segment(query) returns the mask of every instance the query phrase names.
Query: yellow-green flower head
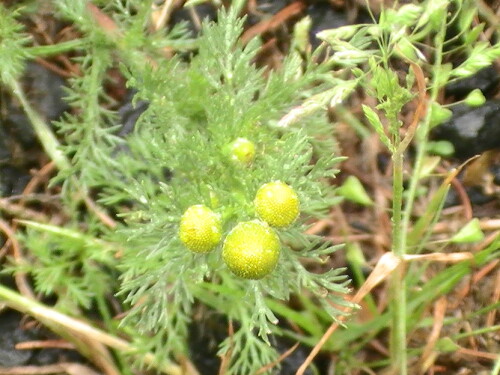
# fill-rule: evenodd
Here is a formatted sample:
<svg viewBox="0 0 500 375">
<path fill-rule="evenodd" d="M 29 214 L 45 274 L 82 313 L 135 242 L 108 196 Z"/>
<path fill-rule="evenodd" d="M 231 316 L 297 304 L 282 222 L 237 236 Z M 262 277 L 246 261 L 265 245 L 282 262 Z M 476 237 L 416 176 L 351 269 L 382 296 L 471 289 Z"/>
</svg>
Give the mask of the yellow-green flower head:
<svg viewBox="0 0 500 375">
<path fill-rule="evenodd" d="M 254 161 L 255 155 L 255 147 L 254 143 L 249 140 L 245 138 L 238 138 L 230 144 L 230 148 L 231 156 L 232 160 L 238 162 L 242 164 L 249 164 Z"/>
<path fill-rule="evenodd" d="M 181 240 L 188 249 L 197 253 L 206 253 L 215 248 L 221 239 L 221 225 L 219 216 L 207 207 L 203 205 L 192 205 L 184 213 L 180 221 L 179 234 Z"/>
<path fill-rule="evenodd" d="M 299 215 L 299 199 L 295 191 L 288 185 L 280 181 L 276 181 L 262 185 L 257 192 L 254 202 L 255 209 L 260 218 L 273 227 L 281 228 L 289 226 Z"/>
<path fill-rule="evenodd" d="M 265 223 L 258 221 L 250 221 L 237 224 L 227 236 L 224 242 L 222 255 L 224 261 L 229 269 L 238 276 L 247 279 L 260 279 L 271 273 L 275 268 L 279 258 L 280 250 L 280 242 L 278 237 L 274 230 Z"/>
</svg>

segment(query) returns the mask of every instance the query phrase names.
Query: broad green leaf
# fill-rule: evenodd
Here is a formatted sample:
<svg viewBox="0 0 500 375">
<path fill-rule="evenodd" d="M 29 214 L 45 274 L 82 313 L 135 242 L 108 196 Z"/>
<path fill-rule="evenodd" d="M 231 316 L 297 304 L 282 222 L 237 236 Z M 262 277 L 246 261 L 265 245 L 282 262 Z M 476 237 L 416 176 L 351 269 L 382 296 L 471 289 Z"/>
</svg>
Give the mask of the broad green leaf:
<svg viewBox="0 0 500 375">
<path fill-rule="evenodd" d="M 477 107 L 482 106 L 485 102 L 486 100 L 481 90 L 479 89 L 475 89 L 469 93 L 465 99 L 465 103 L 470 106 L 473 107 Z"/>
<path fill-rule="evenodd" d="M 464 43 L 466 45 L 470 45 L 476 42 L 477 39 L 483 30 L 485 25 L 486 24 L 482 23 L 476 26 L 466 34 L 465 40 Z"/>
<path fill-rule="evenodd" d="M 450 119 L 452 115 L 452 111 L 440 105 L 439 103 L 433 102 L 431 105 L 431 109 L 430 126 L 431 128 L 441 124 L 446 121 Z"/>
<path fill-rule="evenodd" d="M 480 223 L 478 218 L 475 218 L 470 221 L 462 228 L 451 238 L 451 242 L 456 243 L 465 243 L 478 242 L 484 238 L 484 234 L 480 227 Z"/>
<path fill-rule="evenodd" d="M 445 156 L 450 156 L 454 154 L 455 150 L 453 145 L 450 141 L 442 140 L 440 141 L 431 141 L 427 143 L 426 147 L 426 151 L 430 154 L 432 154 L 447 157 Z"/>
<path fill-rule="evenodd" d="M 324 30 L 316 34 L 317 38 L 322 40 L 333 45 L 338 41 L 344 39 L 348 39 L 352 37 L 356 32 L 359 28 L 359 26 L 353 25 L 348 25 L 332 29 Z"/>
<path fill-rule="evenodd" d="M 398 9 L 396 18 L 398 22 L 406 26 L 413 26 L 420 16 L 423 10 L 421 6 L 414 4 L 405 4 Z"/>
<path fill-rule="evenodd" d="M 340 188 L 337 190 L 339 195 L 343 196 L 346 199 L 354 202 L 359 204 L 368 206 L 373 204 L 373 202 L 369 196 L 361 183 L 357 177 L 353 176 L 349 176 Z"/>
<path fill-rule="evenodd" d="M 459 349 L 461 347 L 455 343 L 450 337 L 442 337 L 444 338 L 440 338 L 436 344 L 436 349 L 440 352 L 442 353 L 453 352 Z"/>
</svg>

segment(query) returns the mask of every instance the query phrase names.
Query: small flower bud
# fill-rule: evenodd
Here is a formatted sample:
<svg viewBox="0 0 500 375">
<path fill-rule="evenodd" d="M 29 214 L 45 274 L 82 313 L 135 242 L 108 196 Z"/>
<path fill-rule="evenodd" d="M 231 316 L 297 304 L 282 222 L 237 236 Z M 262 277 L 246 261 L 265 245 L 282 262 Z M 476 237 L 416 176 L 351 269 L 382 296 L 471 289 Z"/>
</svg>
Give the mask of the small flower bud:
<svg viewBox="0 0 500 375">
<path fill-rule="evenodd" d="M 204 205 L 192 205 L 184 213 L 180 221 L 179 234 L 181 240 L 188 249 L 197 253 L 207 253 L 217 246 L 221 239 L 221 227 L 220 220 L 217 214 Z"/>
</svg>

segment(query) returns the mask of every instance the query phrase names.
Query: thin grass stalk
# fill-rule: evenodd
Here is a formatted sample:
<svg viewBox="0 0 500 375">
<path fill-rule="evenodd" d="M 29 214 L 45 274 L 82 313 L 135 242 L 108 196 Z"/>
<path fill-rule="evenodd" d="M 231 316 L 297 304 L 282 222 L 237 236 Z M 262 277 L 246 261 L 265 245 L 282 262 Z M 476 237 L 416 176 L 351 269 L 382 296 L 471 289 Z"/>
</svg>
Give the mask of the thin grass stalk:
<svg viewBox="0 0 500 375">
<path fill-rule="evenodd" d="M 419 131 L 420 136 L 413 171 L 408 190 L 406 203 L 403 211 L 403 174 L 404 150 L 399 150 L 399 135 L 395 135 L 395 145 L 396 151 L 393 155 L 393 240 L 392 251 L 397 257 L 402 257 L 406 254 L 407 240 L 413 206 L 419 181 L 420 172 L 425 155 L 430 124 L 430 113 L 428 113 Z M 391 356 L 393 367 L 399 375 L 407 375 L 406 320 L 406 282 L 404 262 L 401 262 L 401 266 L 394 272 L 391 282 L 392 302 L 393 320 L 391 334 Z M 436 53 L 434 67 L 434 76 L 431 93 L 431 101 L 435 101 L 439 92 L 440 73 L 442 60 L 442 52 L 447 22 L 443 22 L 440 30 L 435 38 L 436 46 Z"/>
<path fill-rule="evenodd" d="M 416 149 L 417 149 L 414 164 L 413 171 L 407 191 L 406 203 L 402 219 L 402 226 L 404 234 L 409 233 L 410 225 L 414 202 L 418 185 L 420 178 L 423 162 L 426 152 L 430 127 L 431 111 L 429 110 L 424 120 L 419 126 Z M 443 22 L 440 29 L 435 38 L 435 61 L 433 67 L 433 78 L 430 93 L 429 103 L 436 102 L 440 89 L 442 65 L 442 54 L 446 29 L 446 22 Z M 406 236 L 403 237 L 403 246 L 406 247 Z"/>
<path fill-rule="evenodd" d="M 392 365 L 399 375 L 407 375 L 406 330 L 406 282 L 404 272 L 403 260 L 393 274 L 391 280 L 391 292 L 392 298 L 391 303 L 393 315 L 391 334 L 391 353 Z M 396 140 L 395 142 L 396 150 L 393 155 L 393 209 L 392 220 L 393 224 L 392 233 L 393 238 L 392 251 L 398 258 L 402 258 L 405 254 L 404 235 L 402 227 L 403 187 L 403 151 L 398 150 L 399 141 L 399 136 L 395 135 Z"/>
<path fill-rule="evenodd" d="M 33 108 L 27 99 L 18 81 L 12 79 L 9 84 L 15 97 L 19 100 L 27 116 L 31 122 L 39 140 L 47 154 L 49 155 L 59 169 L 60 170 L 64 170 L 70 168 L 70 163 L 60 148 L 59 142 L 48 125 L 45 122 L 42 118 Z"/>
</svg>

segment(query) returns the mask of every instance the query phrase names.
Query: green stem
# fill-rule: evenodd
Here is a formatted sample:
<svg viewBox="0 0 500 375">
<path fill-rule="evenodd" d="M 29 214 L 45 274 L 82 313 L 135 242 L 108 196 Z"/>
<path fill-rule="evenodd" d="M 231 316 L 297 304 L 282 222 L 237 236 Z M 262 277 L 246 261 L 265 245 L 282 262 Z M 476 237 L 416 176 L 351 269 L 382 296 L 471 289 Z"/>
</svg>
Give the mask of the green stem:
<svg viewBox="0 0 500 375">
<path fill-rule="evenodd" d="M 392 156 L 393 164 L 393 191 L 392 214 L 393 230 L 392 251 L 396 256 L 401 257 L 405 254 L 404 243 L 404 238 L 402 230 L 402 218 L 403 196 L 403 161 L 404 163 L 403 151 L 399 150 L 399 146 L 400 140 L 398 135 L 394 141 L 395 151 Z"/>
<path fill-rule="evenodd" d="M 69 168 L 70 164 L 63 152 L 62 152 L 58 141 L 49 127 L 42 118 L 32 107 L 25 95 L 18 81 L 12 79 L 9 83 L 13 93 L 20 102 L 26 114 L 30 120 L 37 136 L 46 152 L 51 158 L 59 169 L 60 170 L 64 170 Z"/>
<path fill-rule="evenodd" d="M 500 373 L 500 355 L 495 362 L 495 363 L 491 372 L 491 375 L 499 375 Z"/>
<path fill-rule="evenodd" d="M 406 334 L 406 282 L 404 272 L 403 261 L 401 264 L 394 272 L 391 279 L 392 304 L 393 320 L 391 335 L 391 356 L 393 367 L 399 375 L 407 375 Z M 396 151 L 393 155 L 393 212 L 392 217 L 393 225 L 392 234 L 393 238 L 392 242 L 392 252 L 398 257 L 402 258 L 405 253 L 405 238 L 402 226 L 403 188 L 403 153 L 398 150 L 399 138 L 395 143 Z"/>
<path fill-rule="evenodd" d="M 85 47 L 88 42 L 84 39 L 75 39 L 50 45 L 36 46 L 32 46 L 27 49 L 30 56 L 36 56 L 43 57 L 62 54 L 71 51 Z"/>
<path fill-rule="evenodd" d="M 103 318 L 104 326 L 107 327 L 110 332 L 111 333 L 116 335 L 120 333 L 115 329 L 115 325 L 112 317 L 107 306 L 105 298 L 105 294 L 101 292 L 102 293 L 96 293 L 95 297 L 98 310 Z M 132 374 L 121 352 L 116 354 L 116 360 L 121 370 L 123 375 L 128 374 Z"/>
<path fill-rule="evenodd" d="M 419 182 L 419 177 L 421 173 L 423 162 L 426 152 L 430 127 L 431 110 L 428 110 L 425 119 L 419 126 L 416 138 L 418 142 L 413 171 L 409 186 L 407 190 L 407 199 L 402 221 L 402 228 L 404 234 L 409 233 L 409 230 L 415 197 Z M 429 105 L 437 100 L 440 88 L 439 82 L 443 82 L 441 75 L 442 69 L 442 51 L 444 42 L 446 27 L 446 22 L 443 22 L 440 29 L 435 38 L 435 47 L 436 53 L 434 65 L 432 69 L 434 73 L 431 91 L 429 101 Z M 403 237 L 403 246 L 406 247 L 406 236 Z"/>
<path fill-rule="evenodd" d="M 418 132 L 418 144 L 414 167 L 409 187 L 407 191 L 407 198 L 403 213 L 402 211 L 403 203 L 403 151 L 398 150 L 399 142 L 395 142 L 396 151 L 393 155 L 393 244 L 392 252 L 400 258 L 405 255 L 407 244 L 407 235 L 409 229 L 414 202 L 419 181 L 420 172 L 424 160 L 430 127 L 430 110 L 427 115 Z M 393 299 L 392 303 L 393 313 L 393 325 L 391 333 L 391 355 L 394 367 L 399 375 L 407 375 L 406 330 L 406 281 L 404 267 L 400 266 L 393 275 L 391 287 Z M 439 92 L 441 78 L 439 72 L 441 72 L 442 52 L 447 22 L 443 22 L 440 30 L 435 38 L 436 54 L 434 69 L 435 74 L 432 85 L 431 102 L 436 100 Z"/>
</svg>

